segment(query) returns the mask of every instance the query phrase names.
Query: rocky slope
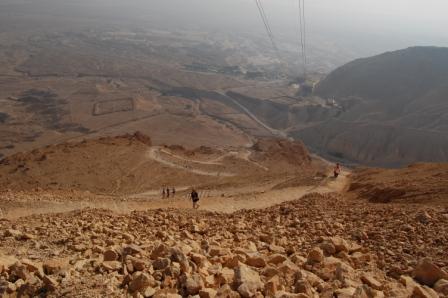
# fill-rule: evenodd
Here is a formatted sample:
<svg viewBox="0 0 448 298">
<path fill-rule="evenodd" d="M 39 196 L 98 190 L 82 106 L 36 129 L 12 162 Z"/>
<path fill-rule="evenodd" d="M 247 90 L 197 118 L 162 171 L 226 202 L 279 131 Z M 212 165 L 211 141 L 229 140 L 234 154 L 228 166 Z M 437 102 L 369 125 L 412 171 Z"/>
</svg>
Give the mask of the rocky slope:
<svg viewBox="0 0 448 298">
<path fill-rule="evenodd" d="M 15 297 L 19 295 L 41 295 L 51 297 L 122 297 L 128 294 L 134 297 L 367 297 L 442 297 L 448 295 L 447 253 L 448 211 L 447 207 L 431 208 L 422 206 L 417 208 L 399 204 L 381 205 L 343 199 L 337 195 L 310 195 L 299 200 L 263 210 L 244 210 L 230 215 L 197 211 L 161 210 L 133 213 L 129 215 L 116 215 L 106 211 L 88 209 L 65 214 L 33 216 L 13 221 L 1 221 L 0 291 L 3 297 Z"/>
<path fill-rule="evenodd" d="M 53 145 L 27 152 L 18 153 L 0 160 L 0 192 L 9 190 L 18 191 L 51 190 L 87 191 L 98 194 L 136 194 L 151 190 L 158 190 L 164 185 L 180 187 L 207 186 L 226 184 L 252 184 L 267 178 L 278 179 L 279 173 L 290 174 L 300 170 L 299 177 L 311 177 L 318 168 L 314 165 L 307 150 L 301 142 L 268 138 L 260 139 L 252 148 L 240 147 L 229 149 L 213 148 L 205 146 L 189 149 L 177 145 L 167 146 L 152 146 L 151 138 L 141 133 L 136 134 L 85 140 L 80 142 L 71 142 Z"/>
<path fill-rule="evenodd" d="M 361 198 L 367 199 L 373 202 L 382 202 L 399 201 L 409 203 L 421 203 L 448 202 L 448 164 L 414 164 L 405 168 L 397 169 L 358 169 L 353 173 L 350 186 L 349 191 Z"/>
</svg>

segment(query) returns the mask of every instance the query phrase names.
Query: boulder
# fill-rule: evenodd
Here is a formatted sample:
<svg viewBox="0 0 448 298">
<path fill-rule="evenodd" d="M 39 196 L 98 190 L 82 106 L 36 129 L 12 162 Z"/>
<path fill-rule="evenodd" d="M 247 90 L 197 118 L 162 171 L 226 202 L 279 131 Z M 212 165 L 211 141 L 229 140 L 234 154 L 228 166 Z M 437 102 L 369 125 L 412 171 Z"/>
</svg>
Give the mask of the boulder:
<svg viewBox="0 0 448 298">
<path fill-rule="evenodd" d="M 44 273 L 47 274 L 51 275 L 69 267 L 69 260 L 66 258 L 53 258 L 55 259 L 51 259 L 44 261 L 43 265 Z"/>
<path fill-rule="evenodd" d="M 268 260 L 268 263 L 276 265 L 282 263 L 287 260 L 287 257 L 281 254 L 274 254 L 270 256 Z"/>
<path fill-rule="evenodd" d="M 45 286 L 48 290 L 53 291 L 57 288 L 58 284 L 58 282 L 53 278 L 49 276 L 45 275 L 46 276 L 43 276 L 42 280 Z"/>
<path fill-rule="evenodd" d="M 133 256 L 142 252 L 142 250 L 138 245 L 132 244 L 130 244 L 123 247 L 123 255 L 131 255 Z"/>
<path fill-rule="evenodd" d="M 188 295 L 197 295 L 199 292 L 203 287 L 203 282 L 201 278 L 198 274 L 193 274 L 192 276 L 186 277 L 184 279 L 183 287 Z"/>
<path fill-rule="evenodd" d="M 259 268 L 263 268 L 266 266 L 266 262 L 263 257 L 262 257 L 258 255 L 256 256 L 252 256 L 247 258 L 245 263 L 250 266 Z"/>
<path fill-rule="evenodd" d="M 417 265 L 414 271 L 414 278 L 419 282 L 425 285 L 432 287 L 438 280 L 443 279 L 448 279 L 448 273 L 443 270 L 436 265 L 428 258 L 423 258 L 425 259 L 420 260 Z"/>
<path fill-rule="evenodd" d="M 102 267 L 106 270 L 111 271 L 117 271 L 121 269 L 122 269 L 122 263 L 118 261 L 105 261 L 102 263 Z"/>
<path fill-rule="evenodd" d="M 254 270 L 243 264 L 241 264 L 234 270 L 235 274 L 234 278 L 237 285 L 241 285 L 243 283 L 254 283 L 259 285 L 261 284 L 261 280 L 259 274 Z"/>
<path fill-rule="evenodd" d="M 244 297 L 250 297 L 256 293 L 258 289 L 259 290 L 263 289 L 263 284 L 258 273 L 247 266 L 241 263 L 235 270 L 235 283 L 238 288 L 238 293 Z"/>
<path fill-rule="evenodd" d="M 146 288 L 150 286 L 152 282 L 152 277 L 151 277 L 146 273 L 141 272 L 137 272 L 132 275 L 132 279 L 130 283 L 129 284 L 129 290 L 132 292 L 143 292 Z"/>
<path fill-rule="evenodd" d="M 119 255 L 116 249 L 114 248 L 108 248 L 104 251 L 103 256 L 104 261 L 114 261 L 118 260 L 119 256 Z"/>
<path fill-rule="evenodd" d="M 372 276 L 373 275 L 368 273 L 364 273 L 361 275 L 361 279 L 363 283 L 376 290 L 381 290 L 383 287 L 381 283 L 376 279 Z"/>
<path fill-rule="evenodd" d="M 166 258 L 160 258 L 156 260 L 155 260 L 152 265 L 155 270 L 162 270 L 168 267 L 169 266 L 171 262 L 170 259 Z"/>
<path fill-rule="evenodd" d="M 297 280 L 294 286 L 295 290 L 295 293 L 301 293 L 305 294 L 310 297 L 313 297 L 314 293 L 313 294 L 313 289 L 311 285 L 307 280 L 303 279 L 298 279 L 300 280 Z"/>
<path fill-rule="evenodd" d="M 321 263 L 324 259 L 324 255 L 322 249 L 318 247 L 315 247 L 310 251 L 308 255 L 307 260 L 310 263 Z"/>
<path fill-rule="evenodd" d="M 255 296 L 255 293 L 256 295 L 258 289 L 256 285 L 252 283 L 242 283 L 238 288 L 237 290 L 239 294 L 243 297 L 247 298 Z"/>
</svg>

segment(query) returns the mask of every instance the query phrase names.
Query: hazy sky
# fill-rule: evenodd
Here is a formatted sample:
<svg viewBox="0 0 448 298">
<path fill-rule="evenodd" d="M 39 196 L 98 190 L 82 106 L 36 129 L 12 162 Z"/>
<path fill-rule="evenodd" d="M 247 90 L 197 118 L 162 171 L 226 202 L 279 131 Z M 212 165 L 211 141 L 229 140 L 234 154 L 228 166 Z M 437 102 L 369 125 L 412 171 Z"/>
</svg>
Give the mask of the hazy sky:
<svg viewBox="0 0 448 298">
<path fill-rule="evenodd" d="M 317 44 L 337 47 L 343 51 L 351 52 L 355 55 L 362 56 L 418 45 L 448 46 L 448 0 L 306 0 L 307 35 L 310 48 Z M 85 0 L 0 0 L 0 12 L 7 12 L 12 7 L 43 14 L 50 14 L 54 16 L 77 16 L 82 15 L 88 18 L 106 22 L 121 20 L 140 22 L 145 21 L 157 26 L 183 29 L 218 30 L 237 32 L 254 32 L 258 34 L 265 34 L 254 0 Z M 276 38 L 296 42 L 298 31 L 298 0 L 261 0 L 264 6 Z"/>
<path fill-rule="evenodd" d="M 448 46 L 448 0 L 427 0 L 423 1 L 411 0 L 305 0 L 306 4 L 307 31 L 310 42 L 325 38 L 350 46 L 357 43 L 370 46 L 376 51 L 390 50 L 415 45 L 431 45 Z M 243 31 L 263 30 L 254 0 L 126 0 L 129 11 L 133 6 L 146 9 L 138 11 L 143 15 L 145 10 L 152 13 L 166 22 L 203 26 L 211 28 L 230 28 Z M 298 0 L 262 0 L 275 35 L 279 35 L 297 32 Z"/>
</svg>

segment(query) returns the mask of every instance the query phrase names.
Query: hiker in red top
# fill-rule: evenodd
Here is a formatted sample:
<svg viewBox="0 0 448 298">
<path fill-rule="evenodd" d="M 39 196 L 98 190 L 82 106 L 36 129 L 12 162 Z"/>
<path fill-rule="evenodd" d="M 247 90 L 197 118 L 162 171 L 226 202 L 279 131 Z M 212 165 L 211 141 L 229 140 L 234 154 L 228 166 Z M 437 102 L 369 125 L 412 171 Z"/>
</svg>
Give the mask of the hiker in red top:
<svg viewBox="0 0 448 298">
<path fill-rule="evenodd" d="M 333 172 L 334 174 L 334 178 L 337 178 L 341 172 L 341 168 L 339 163 L 337 163 L 335 167 Z"/>
</svg>

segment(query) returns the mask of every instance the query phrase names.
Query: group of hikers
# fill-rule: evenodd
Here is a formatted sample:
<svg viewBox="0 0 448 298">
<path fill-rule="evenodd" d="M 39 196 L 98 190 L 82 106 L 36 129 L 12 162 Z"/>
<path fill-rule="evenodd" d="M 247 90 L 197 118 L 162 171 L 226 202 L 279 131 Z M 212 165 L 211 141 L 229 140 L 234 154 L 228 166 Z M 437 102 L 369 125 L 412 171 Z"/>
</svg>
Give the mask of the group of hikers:
<svg viewBox="0 0 448 298">
<path fill-rule="evenodd" d="M 198 205 L 199 199 L 199 195 L 197 191 L 193 188 L 192 188 L 190 194 L 189 192 L 189 197 L 192 201 L 194 210 L 199 208 L 199 203 Z M 163 199 L 168 198 L 174 198 L 176 193 L 176 190 L 173 186 L 171 189 L 168 187 L 163 187 L 162 190 L 162 197 Z"/>
<path fill-rule="evenodd" d="M 197 191 L 192 187 L 190 192 L 189 195 L 189 199 L 191 199 L 193 206 L 194 210 L 199 208 L 199 195 Z M 162 197 L 165 198 L 169 198 L 170 196 L 174 197 L 176 192 L 175 188 L 173 186 L 171 189 L 167 187 L 166 188 L 164 187 L 162 191 Z M 334 167 L 333 172 L 333 176 L 336 180 L 341 173 L 342 169 L 341 170 L 341 166 L 338 162 Z"/>
<path fill-rule="evenodd" d="M 176 192 L 176 190 L 173 186 L 171 189 L 167 187 L 163 187 L 162 192 L 162 198 L 169 198 L 171 194 L 172 197 L 174 197 Z"/>
</svg>

